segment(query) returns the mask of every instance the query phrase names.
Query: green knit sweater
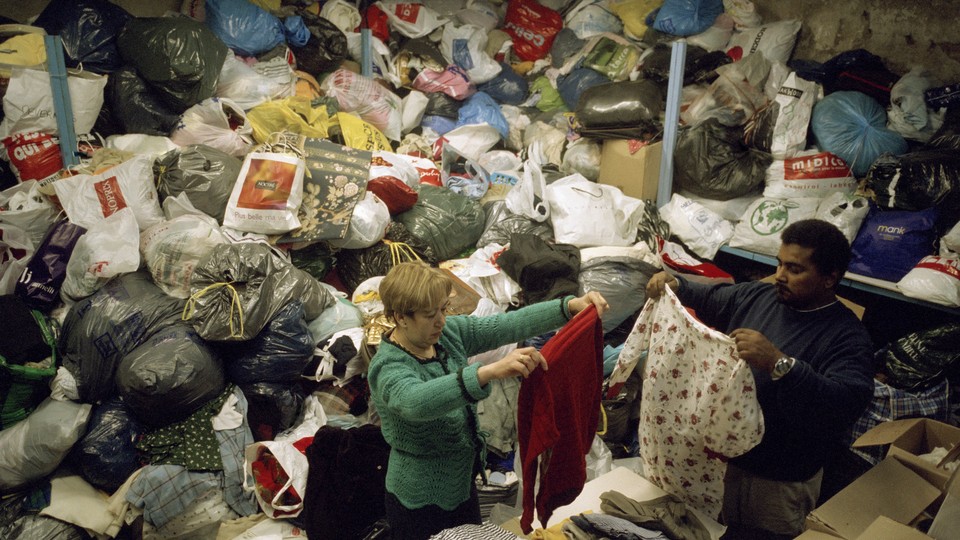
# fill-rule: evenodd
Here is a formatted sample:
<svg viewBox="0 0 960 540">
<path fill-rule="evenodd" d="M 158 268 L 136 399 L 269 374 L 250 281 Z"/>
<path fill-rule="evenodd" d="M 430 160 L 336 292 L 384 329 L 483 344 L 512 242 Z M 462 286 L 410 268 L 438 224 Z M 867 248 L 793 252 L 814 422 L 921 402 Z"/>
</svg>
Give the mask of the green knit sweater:
<svg viewBox="0 0 960 540">
<path fill-rule="evenodd" d="M 425 361 L 419 360 L 387 339 L 383 340 L 369 367 L 368 376 L 373 400 L 381 419 L 382 433 L 391 448 L 386 479 L 386 489 L 398 498 L 406 508 L 415 509 L 432 504 L 446 510 L 453 510 L 468 499 L 473 481 L 475 459 L 484 448 L 476 417 L 476 402 L 490 395 L 490 387 L 480 387 L 477 375 L 480 364 L 468 365 L 468 357 L 502 346 L 536 336 L 561 327 L 570 317 L 566 307 L 571 297 L 534 304 L 512 312 L 485 317 L 455 316 L 448 317 L 439 342 L 439 357 Z"/>
</svg>

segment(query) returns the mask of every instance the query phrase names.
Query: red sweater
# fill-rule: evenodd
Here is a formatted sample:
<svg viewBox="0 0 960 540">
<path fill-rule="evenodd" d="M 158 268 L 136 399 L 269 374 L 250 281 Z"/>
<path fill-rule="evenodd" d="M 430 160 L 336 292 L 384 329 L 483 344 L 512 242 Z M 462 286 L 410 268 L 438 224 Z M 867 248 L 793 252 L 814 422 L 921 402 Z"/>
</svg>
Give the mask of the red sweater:
<svg viewBox="0 0 960 540">
<path fill-rule="evenodd" d="M 518 432 L 523 480 L 521 527 L 525 533 L 530 533 L 534 507 L 534 490 L 539 463 L 539 490 L 536 494 L 536 510 L 540 523 L 545 526 L 554 510 L 573 501 L 580 494 L 586 479 L 586 456 L 590 450 L 598 424 L 603 376 L 603 330 L 595 308 L 591 305 L 571 320 L 545 344 L 541 352 L 547 360 L 549 370 L 536 369 L 521 385 L 518 402 Z"/>
</svg>

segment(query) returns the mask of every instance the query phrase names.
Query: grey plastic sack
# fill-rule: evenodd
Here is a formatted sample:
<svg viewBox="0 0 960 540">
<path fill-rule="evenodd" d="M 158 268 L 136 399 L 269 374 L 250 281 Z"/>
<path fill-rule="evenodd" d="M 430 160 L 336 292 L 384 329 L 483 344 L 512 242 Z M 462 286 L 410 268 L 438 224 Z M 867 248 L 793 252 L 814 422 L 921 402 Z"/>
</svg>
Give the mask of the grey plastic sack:
<svg viewBox="0 0 960 540">
<path fill-rule="evenodd" d="M 174 197 L 181 193 L 186 193 L 194 207 L 212 217 L 222 224 L 227 203 L 242 166 L 242 160 L 206 145 L 191 145 L 181 148 L 172 150 L 158 157 L 154 164 L 153 170 L 161 202 L 167 197 Z"/>
<path fill-rule="evenodd" d="M 436 258 L 441 261 L 453 258 L 466 249 L 475 246 L 484 229 L 485 215 L 480 204 L 475 200 L 445 188 L 422 183 L 417 203 L 412 209 L 396 216 L 396 220 L 405 225 L 412 235 L 422 240 L 431 247 Z"/>
</svg>

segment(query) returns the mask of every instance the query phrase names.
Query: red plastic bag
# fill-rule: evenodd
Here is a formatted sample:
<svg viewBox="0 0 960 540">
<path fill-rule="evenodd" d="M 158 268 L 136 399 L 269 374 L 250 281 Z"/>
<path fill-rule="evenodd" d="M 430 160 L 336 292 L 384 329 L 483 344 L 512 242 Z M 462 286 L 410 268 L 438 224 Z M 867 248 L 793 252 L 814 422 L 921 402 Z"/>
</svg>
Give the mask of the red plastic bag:
<svg viewBox="0 0 960 540">
<path fill-rule="evenodd" d="M 416 203 L 418 199 L 418 193 L 411 187 L 398 178 L 390 176 L 383 176 L 369 180 L 367 186 L 367 190 L 372 192 L 385 203 L 391 216 L 404 212 L 412 208 Z"/>
<path fill-rule="evenodd" d="M 48 179 L 57 179 L 63 167 L 60 149 L 57 139 L 49 134 L 38 132 L 20 132 L 3 139 L 3 144 L 6 148 L 7 155 L 12 169 L 19 181 L 36 180 L 41 183 Z"/>
<path fill-rule="evenodd" d="M 559 13 L 540 4 L 535 0 L 510 0 L 505 17 L 504 30 L 513 38 L 515 56 L 525 61 L 534 61 L 544 57 L 549 53 L 555 36 L 563 27 L 563 19 Z"/>
</svg>

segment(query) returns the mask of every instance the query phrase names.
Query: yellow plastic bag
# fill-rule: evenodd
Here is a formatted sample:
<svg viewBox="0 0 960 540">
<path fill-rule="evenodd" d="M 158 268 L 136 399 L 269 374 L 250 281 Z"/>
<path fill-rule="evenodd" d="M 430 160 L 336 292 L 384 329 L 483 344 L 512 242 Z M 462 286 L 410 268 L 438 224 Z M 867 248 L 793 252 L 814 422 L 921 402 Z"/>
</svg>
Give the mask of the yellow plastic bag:
<svg viewBox="0 0 960 540">
<path fill-rule="evenodd" d="M 297 96 L 293 96 L 280 100 L 272 100 L 257 106 L 247 112 L 247 118 L 253 130 L 253 136 L 256 142 L 261 144 L 267 141 L 271 133 L 284 131 L 288 131 L 309 137 L 318 138 L 328 138 L 329 128 L 335 125 L 335 120 L 330 117 L 325 106 L 313 107 L 309 99 Z"/>
<path fill-rule="evenodd" d="M 381 150 L 388 151 L 392 151 L 389 141 L 383 133 L 373 125 L 350 113 L 338 112 L 335 119 L 340 123 L 340 127 L 344 141 L 346 146 L 363 150 L 374 151 Z"/>
<path fill-rule="evenodd" d="M 641 39 L 647 31 L 647 27 L 645 19 L 649 13 L 663 4 L 662 0 L 609 0 L 608 6 L 610 10 L 620 18 L 624 26 L 624 33 L 629 37 L 636 39 Z"/>
<path fill-rule="evenodd" d="M 10 76 L 9 66 L 40 66 L 45 64 L 47 60 L 44 42 L 44 35 L 40 33 L 27 33 L 14 36 L 0 42 L 0 76 L 6 77 Z"/>
</svg>

